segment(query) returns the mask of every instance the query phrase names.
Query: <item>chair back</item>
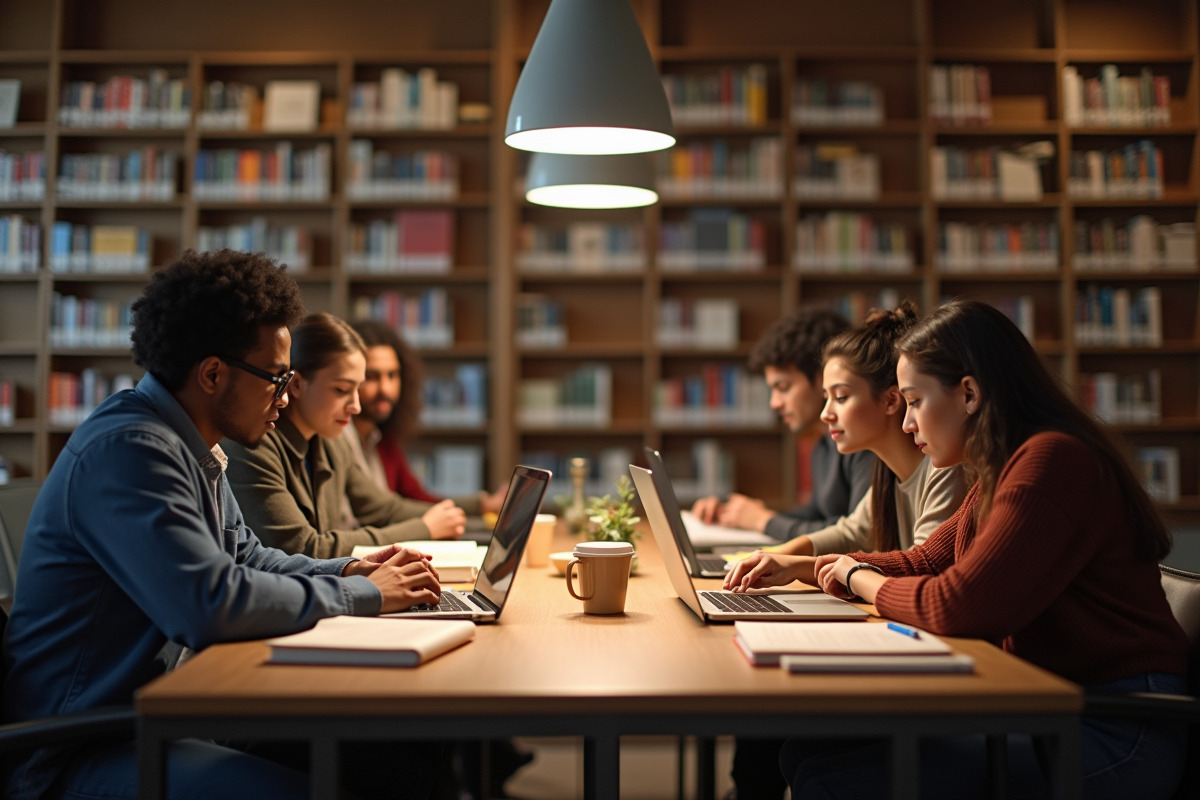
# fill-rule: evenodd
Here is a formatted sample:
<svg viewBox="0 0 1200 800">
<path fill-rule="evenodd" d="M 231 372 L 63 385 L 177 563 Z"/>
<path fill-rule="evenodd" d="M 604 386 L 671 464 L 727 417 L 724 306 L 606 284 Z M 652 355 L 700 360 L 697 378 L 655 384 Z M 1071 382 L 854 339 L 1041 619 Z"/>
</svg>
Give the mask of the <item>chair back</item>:
<svg viewBox="0 0 1200 800">
<path fill-rule="evenodd" d="M 1173 614 L 1187 636 L 1189 644 L 1189 691 L 1193 693 L 1200 691 L 1200 574 L 1160 564 L 1162 585 Z"/>
<path fill-rule="evenodd" d="M 17 570 L 27 523 L 41 485 L 41 481 L 21 479 L 0 486 L 0 598 L 11 596 L 15 590 Z"/>
</svg>

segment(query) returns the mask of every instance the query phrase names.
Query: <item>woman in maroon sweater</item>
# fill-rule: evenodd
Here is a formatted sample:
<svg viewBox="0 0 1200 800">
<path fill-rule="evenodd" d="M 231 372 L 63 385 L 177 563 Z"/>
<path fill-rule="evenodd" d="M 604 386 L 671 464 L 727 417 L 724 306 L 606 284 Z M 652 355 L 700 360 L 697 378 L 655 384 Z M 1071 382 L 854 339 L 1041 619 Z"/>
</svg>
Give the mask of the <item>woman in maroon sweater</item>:
<svg viewBox="0 0 1200 800">
<path fill-rule="evenodd" d="M 882 615 L 940 634 L 988 638 L 1020 657 L 1094 690 L 1183 693 L 1187 643 L 1162 592 L 1157 562 L 1169 553 L 1171 536 L 1124 458 L 1098 425 L 1068 397 L 1017 328 L 1000 311 L 977 301 L 954 301 L 934 311 L 899 343 L 898 383 L 908 405 L 905 426 L 938 468 L 965 461 L 979 478 L 961 508 L 924 543 L 903 552 L 822 556 L 816 564 L 819 582 L 829 594 L 872 601 Z M 1168 798 L 1180 778 L 1186 740 L 1180 725 L 1084 719 L 1082 733 L 1085 798 Z M 871 770 L 843 746 L 839 753 L 793 740 L 785 748 L 780 761 L 796 797 L 864 796 L 865 785 L 845 779 L 879 779 L 887 769 Z M 983 796 L 983 742 L 962 738 L 922 747 L 922 796 Z M 1009 737 L 1015 796 L 1032 796 L 1046 789 L 1027 739 Z"/>
</svg>

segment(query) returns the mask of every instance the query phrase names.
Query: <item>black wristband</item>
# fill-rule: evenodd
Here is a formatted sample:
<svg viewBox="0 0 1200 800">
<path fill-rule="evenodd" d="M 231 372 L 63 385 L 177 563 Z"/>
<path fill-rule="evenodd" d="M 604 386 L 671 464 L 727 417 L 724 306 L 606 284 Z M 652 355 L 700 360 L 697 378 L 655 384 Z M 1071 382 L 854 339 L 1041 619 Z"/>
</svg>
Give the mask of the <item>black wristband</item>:
<svg viewBox="0 0 1200 800">
<path fill-rule="evenodd" d="M 861 569 L 868 569 L 882 575 L 885 573 L 876 565 L 868 563 L 859 563 L 849 569 L 844 583 L 847 593 L 853 596 L 858 596 L 851 588 L 850 583 L 852 575 L 857 571 Z"/>
</svg>

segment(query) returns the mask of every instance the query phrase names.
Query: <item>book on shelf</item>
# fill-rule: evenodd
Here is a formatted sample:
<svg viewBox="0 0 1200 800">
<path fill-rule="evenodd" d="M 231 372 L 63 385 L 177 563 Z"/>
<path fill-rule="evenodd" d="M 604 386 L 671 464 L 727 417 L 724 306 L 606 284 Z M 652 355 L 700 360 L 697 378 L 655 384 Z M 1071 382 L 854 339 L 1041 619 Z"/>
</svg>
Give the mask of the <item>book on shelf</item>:
<svg viewBox="0 0 1200 800">
<path fill-rule="evenodd" d="M 737 347 L 739 334 L 739 308 L 736 300 L 728 298 L 667 298 L 660 300 L 656 338 L 658 345 L 666 347 L 688 347 L 708 349 L 733 349 Z"/>
<path fill-rule="evenodd" d="M 981 65 L 953 64 L 933 64 L 929 71 L 929 116 L 935 123 L 956 126 L 976 126 L 990 124 L 992 119 L 990 73 L 988 67 Z"/>
<path fill-rule="evenodd" d="M 815 127 L 846 126 L 877 127 L 882 125 L 885 119 L 883 90 L 878 84 L 860 80 L 848 80 L 832 83 L 823 78 L 799 78 L 794 81 L 791 111 L 791 119 L 794 125 Z"/>
<path fill-rule="evenodd" d="M 0 201 L 41 201 L 45 195 L 46 158 L 43 151 L 34 151 L 22 153 L 9 153 L 0 148 Z"/>
<path fill-rule="evenodd" d="M 540 428 L 565 427 L 600 428 L 612 422 L 612 369 L 608 364 L 585 363 L 560 378 L 530 378 L 519 380 L 517 390 L 517 420 L 520 425 Z"/>
<path fill-rule="evenodd" d="M 465 620 L 412 620 L 371 617 L 337 616 L 320 620 L 313 628 L 294 634 L 267 639 L 265 643 L 270 649 L 269 664 L 286 664 L 414 667 L 427 662 L 473 640 L 475 632 L 475 624 Z"/>
<path fill-rule="evenodd" d="M 41 227 L 38 223 L 28 220 L 17 214 L 0 217 L 0 274 L 35 273 L 40 265 L 42 248 L 41 238 Z"/>
<path fill-rule="evenodd" d="M 407 548 L 416 550 L 432 557 L 431 564 L 438 572 L 440 583 L 462 583 L 474 581 L 482 564 L 487 548 L 471 540 L 411 540 L 397 543 Z M 361 559 L 388 546 L 386 545 L 359 545 L 352 548 L 351 557 Z"/>
<path fill-rule="evenodd" d="M 435 69 L 428 67 L 420 68 L 414 73 L 399 67 L 387 67 L 381 70 L 379 82 L 367 81 L 352 84 L 346 118 L 347 126 L 374 129 L 399 129 L 403 128 L 450 129 L 456 125 L 459 117 L 459 86 L 452 82 L 439 80 Z"/>
<path fill-rule="evenodd" d="M 1067 127 L 1161 127 L 1171 123 L 1170 97 L 1170 77 L 1166 75 L 1155 75 L 1149 66 L 1142 66 L 1136 75 L 1121 75 L 1118 65 L 1109 63 L 1083 74 L 1078 65 L 1065 65 L 1062 72 L 1063 117 Z"/>
<path fill-rule="evenodd" d="M 514 339 L 519 346 L 530 348 L 563 348 L 567 343 L 567 329 L 563 304 L 544 294 L 536 293 L 520 293 L 516 299 L 516 327 Z"/>
<path fill-rule="evenodd" d="M 0 427 L 10 427 L 15 423 L 16 395 L 16 390 L 14 382 L 10 379 L 0 379 Z"/>
<path fill-rule="evenodd" d="M 487 417 L 487 404 L 486 365 L 477 363 L 464 363 L 456 366 L 452 377 L 445 378 L 432 375 L 428 376 L 421 388 L 422 400 L 421 422 L 423 426 L 433 428 L 456 427 L 471 427 L 483 425 Z"/>
<path fill-rule="evenodd" d="M 1088 284 L 1079 289 L 1076 297 L 1075 338 L 1078 344 L 1086 346 L 1157 347 L 1162 345 L 1162 328 L 1161 289 L 1155 285 L 1136 289 Z"/>
<path fill-rule="evenodd" d="M 934 635 L 906 626 L 865 622 L 833 622 L 820 624 L 799 622 L 764 622 L 739 620 L 735 622 L 734 641 L 750 663 L 759 666 L 778 666 L 786 656 L 810 656 L 873 658 L 892 664 L 903 658 L 938 656 L 951 661 L 955 654 L 948 644 Z"/>
<path fill-rule="evenodd" d="M 1153 500 L 1164 503 L 1177 503 L 1180 498 L 1179 450 L 1175 447 L 1164 446 L 1138 448 L 1135 452 L 1135 457 L 1140 470 L 1143 483 L 1148 493 Z"/>
<path fill-rule="evenodd" d="M 264 92 L 263 117 L 263 130 L 272 132 L 295 131 L 313 131 L 317 129 L 319 122 L 320 99 L 321 87 L 317 80 L 271 80 L 266 82 Z"/>
<path fill-rule="evenodd" d="M 0 128 L 11 128 L 15 126 L 18 114 L 21 84 L 20 79 L 0 79 Z"/>
</svg>

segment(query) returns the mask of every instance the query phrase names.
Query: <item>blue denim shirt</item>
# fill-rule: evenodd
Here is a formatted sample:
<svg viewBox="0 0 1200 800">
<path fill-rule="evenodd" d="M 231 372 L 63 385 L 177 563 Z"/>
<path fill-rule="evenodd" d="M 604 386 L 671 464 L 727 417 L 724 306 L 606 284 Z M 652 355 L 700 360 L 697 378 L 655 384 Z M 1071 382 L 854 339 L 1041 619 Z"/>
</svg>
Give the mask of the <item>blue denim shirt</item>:
<svg viewBox="0 0 1200 800">
<path fill-rule="evenodd" d="M 136 689 L 177 665 L 185 648 L 200 649 L 212 643 L 287 634 L 309 628 L 322 618 L 341 614 L 374 615 L 380 611 L 382 596 L 366 577 L 339 577 L 348 559 L 317 560 L 264 547 L 246 524 L 223 472 L 223 453 L 209 448 L 180 404 L 149 374 L 134 389 L 111 396 L 73 433 L 42 487 L 29 520 L 3 653 L 9 664 L 3 708 L 6 721 L 46 717 L 105 705 L 130 704 Z M 8 798 L 35 798 L 51 784 L 62 767 L 62 752 L 44 747 L 17 765 L 8 779 Z"/>
</svg>

